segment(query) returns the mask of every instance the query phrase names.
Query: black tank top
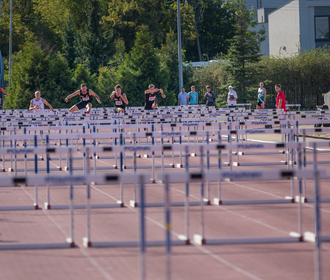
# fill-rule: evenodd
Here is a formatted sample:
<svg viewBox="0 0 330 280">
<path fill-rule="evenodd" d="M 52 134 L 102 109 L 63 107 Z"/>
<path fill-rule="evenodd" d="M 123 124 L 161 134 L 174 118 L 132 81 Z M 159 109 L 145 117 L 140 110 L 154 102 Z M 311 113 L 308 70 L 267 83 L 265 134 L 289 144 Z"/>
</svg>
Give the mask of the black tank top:
<svg viewBox="0 0 330 280">
<path fill-rule="evenodd" d="M 157 92 L 145 94 L 145 108 L 146 110 L 150 110 L 152 109 L 152 105 L 155 101 L 156 100 L 157 100 L 156 96 L 161 93 L 160 92 L 159 89 Z"/>
<path fill-rule="evenodd" d="M 124 100 L 120 97 L 117 97 L 115 94 L 114 99 L 114 103 L 115 107 L 125 109 L 125 105 L 127 105 L 122 101 Z"/>
<path fill-rule="evenodd" d="M 92 102 L 92 96 L 89 95 L 89 89 L 87 89 L 87 93 L 85 94 L 82 93 L 82 90 L 80 90 L 80 96 L 81 100 L 86 102 L 87 101 Z"/>
</svg>

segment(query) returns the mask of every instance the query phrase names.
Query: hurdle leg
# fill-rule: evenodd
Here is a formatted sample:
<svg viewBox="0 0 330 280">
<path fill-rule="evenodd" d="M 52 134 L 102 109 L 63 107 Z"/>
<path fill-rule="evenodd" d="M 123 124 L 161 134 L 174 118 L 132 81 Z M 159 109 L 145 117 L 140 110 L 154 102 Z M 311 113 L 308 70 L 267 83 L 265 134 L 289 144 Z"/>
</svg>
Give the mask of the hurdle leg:
<svg viewBox="0 0 330 280">
<path fill-rule="evenodd" d="M 39 208 L 38 203 L 38 186 L 39 185 L 35 184 L 35 204 L 34 202 L 35 209 L 38 209 Z M 37 177 L 38 169 L 38 158 L 36 153 L 35 156 L 35 173 Z M 37 135 L 35 135 L 34 140 L 34 147 L 37 148 Z"/>
<path fill-rule="evenodd" d="M 145 216 L 144 209 L 144 188 L 143 177 L 141 176 L 139 182 L 140 180 L 140 245 L 139 264 L 140 280 L 144 280 L 145 278 L 145 248 L 146 244 L 145 235 L 145 219 L 144 214 Z"/>
<path fill-rule="evenodd" d="M 85 247 L 91 247 L 91 240 L 90 221 L 90 208 L 91 210 L 90 204 L 90 200 L 91 196 L 90 191 L 90 184 L 87 184 L 86 187 L 86 220 L 87 218 L 86 225 L 86 236 L 87 237 L 83 238 L 83 243 Z M 87 174 L 87 176 L 90 172 L 90 166 L 89 159 L 90 161 L 89 154 L 89 149 L 87 149 L 85 158 L 83 159 L 86 161 L 86 165 L 85 174 Z"/>
<path fill-rule="evenodd" d="M 71 237 L 67 238 L 67 242 L 71 244 L 71 247 L 74 247 L 74 225 L 73 208 L 74 210 L 73 199 L 74 193 L 73 184 L 70 184 L 69 187 L 69 212 L 70 218 L 69 216 L 70 224 L 70 236 Z M 69 153 L 69 172 L 71 176 L 73 173 L 73 166 L 72 161 L 73 163 L 72 155 L 72 151 L 70 148 L 68 155 Z"/>
<path fill-rule="evenodd" d="M 315 170 L 314 181 L 314 206 L 315 234 L 315 238 L 314 263 L 315 279 L 321 280 L 322 278 L 322 268 L 321 249 L 321 242 L 320 237 L 321 225 L 320 223 L 321 219 L 320 215 L 319 194 L 319 173 L 314 166 Z M 316 147 L 314 143 L 314 160 L 316 163 Z"/>
<path fill-rule="evenodd" d="M 165 231 L 166 241 L 165 239 L 166 247 L 166 278 L 167 280 L 171 280 L 171 240 L 170 231 L 171 227 L 170 216 L 170 193 L 168 180 L 168 176 L 169 175 L 165 176 L 164 192 L 165 214 Z"/>
<path fill-rule="evenodd" d="M 47 197 L 47 201 L 44 203 L 45 209 L 49 209 L 51 208 L 50 203 L 50 187 L 48 183 L 46 186 Z M 46 157 L 47 163 L 46 161 L 47 167 L 47 174 L 51 173 L 50 172 L 49 156 L 49 152 L 48 154 L 47 152 Z M 46 135 L 46 146 L 50 145 L 49 144 L 49 137 L 50 136 Z"/>
</svg>

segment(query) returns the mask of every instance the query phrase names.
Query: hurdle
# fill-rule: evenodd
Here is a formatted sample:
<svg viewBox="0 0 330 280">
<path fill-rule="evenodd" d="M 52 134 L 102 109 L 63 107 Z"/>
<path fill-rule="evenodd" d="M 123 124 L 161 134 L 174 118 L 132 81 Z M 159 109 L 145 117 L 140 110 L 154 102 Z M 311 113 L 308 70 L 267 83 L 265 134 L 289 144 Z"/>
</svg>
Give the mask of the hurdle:
<svg viewBox="0 0 330 280">
<path fill-rule="evenodd" d="M 146 241 L 145 238 L 144 207 L 145 203 L 144 202 L 145 194 L 144 185 L 150 183 L 150 174 L 140 173 L 134 174 L 127 174 L 113 175 L 107 177 L 108 183 L 112 183 L 133 184 L 138 181 L 140 188 L 140 231 L 140 241 L 136 240 L 120 241 L 91 241 L 90 224 L 90 208 L 86 206 L 87 212 L 87 236 L 83 238 L 83 243 L 85 247 L 92 247 L 96 248 L 109 247 L 136 247 L 140 246 L 141 250 L 144 252 L 146 246 L 164 246 L 166 245 L 168 249 L 170 246 L 178 246 L 187 245 L 190 243 L 186 240 L 169 240 L 169 232 L 170 228 L 169 219 L 170 214 L 169 189 L 167 184 L 165 184 L 164 189 L 165 198 L 164 205 L 165 203 L 166 223 L 165 227 L 167 239 L 165 240 L 158 240 Z M 87 199 L 87 205 L 89 200 Z M 97 179 L 100 181 L 100 178 Z"/>
<path fill-rule="evenodd" d="M 248 170 L 242 171 L 222 171 L 220 170 L 216 172 L 212 171 L 207 172 L 193 173 L 182 172 L 174 174 L 162 173 L 158 173 L 158 179 L 163 181 L 166 175 L 170 183 L 176 183 L 195 182 L 212 181 L 217 182 L 220 180 L 224 180 L 229 179 L 234 181 L 269 180 L 286 180 L 295 177 L 301 179 L 314 179 L 316 173 L 322 178 L 328 176 L 324 170 L 304 169 L 306 170 L 284 170 L 262 171 L 252 171 Z M 276 243 L 295 243 L 304 241 L 299 218 L 298 222 L 298 232 L 290 232 L 289 236 L 279 237 L 264 237 L 234 238 L 206 239 L 204 233 L 204 220 L 203 207 L 201 207 L 201 234 L 195 234 L 193 239 L 196 244 L 201 245 L 214 245 L 237 244 L 253 244 Z M 298 207 L 300 217 L 302 217 L 301 208 Z M 328 236 L 324 239 L 327 240 Z"/>
</svg>

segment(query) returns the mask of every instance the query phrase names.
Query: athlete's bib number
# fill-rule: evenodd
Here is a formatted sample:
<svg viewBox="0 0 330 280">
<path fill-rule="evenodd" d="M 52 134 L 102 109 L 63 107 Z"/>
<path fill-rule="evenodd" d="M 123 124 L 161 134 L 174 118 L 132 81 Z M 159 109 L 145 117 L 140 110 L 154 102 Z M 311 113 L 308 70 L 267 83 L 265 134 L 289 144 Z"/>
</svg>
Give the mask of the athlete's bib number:
<svg viewBox="0 0 330 280">
<path fill-rule="evenodd" d="M 150 96 L 149 99 L 149 101 L 154 101 L 155 100 L 155 96 Z"/>
<path fill-rule="evenodd" d="M 89 96 L 86 96 L 81 98 L 83 99 L 81 100 L 85 101 L 89 101 L 90 100 Z"/>
<path fill-rule="evenodd" d="M 122 105 L 123 104 L 121 100 L 116 100 L 115 103 L 117 105 Z"/>
</svg>

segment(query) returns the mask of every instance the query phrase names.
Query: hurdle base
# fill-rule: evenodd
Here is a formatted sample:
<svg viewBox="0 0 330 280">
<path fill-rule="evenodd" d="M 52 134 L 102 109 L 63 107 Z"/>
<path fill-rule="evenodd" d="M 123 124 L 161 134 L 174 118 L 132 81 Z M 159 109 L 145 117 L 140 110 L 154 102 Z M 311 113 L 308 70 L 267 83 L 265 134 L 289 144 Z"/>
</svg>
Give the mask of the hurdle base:
<svg viewBox="0 0 330 280">
<path fill-rule="evenodd" d="M 51 209 L 51 205 L 49 204 L 47 203 L 49 202 L 45 202 L 44 205 L 44 209 L 48 210 Z"/>
<path fill-rule="evenodd" d="M 198 245 L 203 245 L 205 244 L 205 240 L 202 236 L 198 234 L 194 234 L 193 239 L 195 244 L 196 243 Z"/>
<path fill-rule="evenodd" d="M 150 156 L 146 154 L 144 154 L 143 157 L 146 158 L 150 158 Z"/>
<path fill-rule="evenodd" d="M 184 235 L 178 235 L 178 239 L 182 241 L 185 241 L 188 246 L 190 243 L 190 241 L 188 237 Z"/>
<path fill-rule="evenodd" d="M 134 200 L 130 200 L 129 205 L 134 208 L 138 207 L 138 203 Z"/>
<path fill-rule="evenodd" d="M 173 164 L 168 164 L 170 168 L 174 168 L 176 166 Z"/>
<path fill-rule="evenodd" d="M 66 239 L 66 243 L 69 244 L 71 248 L 75 247 L 75 244 L 73 240 L 71 240 L 73 239 L 69 237 L 67 238 Z"/>
<path fill-rule="evenodd" d="M 119 207 L 124 207 L 124 202 L 119 200 L 118 199 L 117 204 L 121 206 Z"/>
<path fill-rule="evenodd" d="M 305 203 L 314 203 L 315 199 L 314 201 L 314 198 L 305 198 Z M 320 197 L 319 202 L 323 203 L 324 202 L 330 202 L 330 198 L 321 198 Z"/>
<path fill-rule="evenodd" d="M 225 200 L 225 201 L 218 198 L 214 198 L 213 200 L 213 204 L 218 205 L 249 205 L 268 204 L 283 204 L 292 203 L 295 201 L 289 197 L 288 198 L 280 199 L 259 200 Z"/>
<path fill-rule="evenodd" d="M 2 206 L 0 207 L 0 211 L 13 211 L 18 210 L 16 211 L 25 210 L 38 210 L 40 209 L 38 205 L 34 204 L 35 205 L 21 206 Z"/>
<path fill-rule="evenodd" d="M 69 171 L 69 167 L 67 166 L 65 166 L 64 169 L 65 171 Z"/>
<path fill-rule="evenodd" d="M 298 203 L 300 201 L 303 203 L 307 203 L 308 199 L 306 197 L 302 197 L 296 196 L 295 201 L 296 202 Z"/>
<path fill-rule="evenodd" d="M 195 153 L 190 153 L 190 157 L 197 157 L 197 154 Z"/>
<path fill-rule="evenodd" d="M 194 235 L 194 242 L 198 245 L 231 245 L 238 244 L 236 245 L 247 244 L 267 244 L 288 243 L 296 243 L 301 242 L 304 240 L 299 236 L 277 237 L 263 237 L 241 238 L 231 238 L 209 239 L 205 239 L 200 235 Z"/>
<path fill-rule="evenodd" d="M 176 164 L 176 168 L 182 168 L 184 166 L 181 164 Z"/>
<path fill-rule="evenodd" d="M 0 244 L 0 250 L 33 250 L 52 249 L 66 249 L 75 247 L 75 244 L 72 242 L 64 242 L 62 243 L 31 243 L 11 244 Z"/>
<path fill-rule="evenodd" d="M 12 168 L 8 168 L 8 172 L 14 172 L 14 169 Z"/>
<path fill-rule="evenodd" d="M 3 168 L 2 171 L 3 172 L 7 171 Z"/>
<path fill-rule="evenodd" d="M 295 202 L 295 198 L 294 198 L 290 196 L 285 196 L 285 200 L 286 199 L 292 202 L 293 204 Z"/>
<path fill-rule="evenodd" d="M 83 243 L 84 247 L 88 248 L 91 247 L 92 247 L 92 243 L 91 242 L 88 238 L 89 237 L 84 237 L 83 239 Z"/>
<path fill-rule="evenodd" d="M 84 241 L 86 245 L 90 244 L 90 247 L 96 248 L 109 247 L 138 247 L 140 242 L 138 241 L 131 241 L 133 240 L 125 241 L 110 241 L 112 242 L 107 241 L 101 242 L 103 241 L 95 242 L 88 241 L 86 237 L 86 241 L 85 242 L 83 238 L 83 243 Z M 166 241 L 164 240 L 153 240 L 151 241 L 147 241 L 145 242 L 145 246 L 150 247 L 160 247 L 166 246 Z M 171 240 L 171 246 L 184 246 L 190 244 L 185 240 Z"/>
<path fill-rule="evenodd" d="M 118 166 L 117 165 L 113 165 L 114 169 L 118 169 Z"/>
</svg>

